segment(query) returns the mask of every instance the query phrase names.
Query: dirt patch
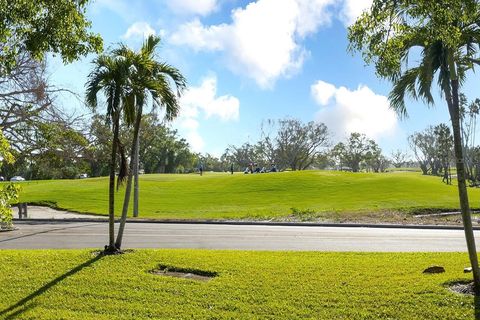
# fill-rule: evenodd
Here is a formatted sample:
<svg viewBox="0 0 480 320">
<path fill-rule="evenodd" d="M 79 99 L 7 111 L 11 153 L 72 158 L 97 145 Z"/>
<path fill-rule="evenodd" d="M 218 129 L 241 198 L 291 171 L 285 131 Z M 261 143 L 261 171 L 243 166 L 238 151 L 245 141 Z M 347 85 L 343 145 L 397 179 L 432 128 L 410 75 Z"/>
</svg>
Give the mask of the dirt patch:
<svg viewBox="0 0 480 320">
<path fill-rule="evenodd" d="M 456 293 L 467 295 L 475 295 L 474 287 L 474 283 L 473 282 L 457 281 L 459 282 L 454 282 L 449 284 L 448 287 L 450 290 Z"/>
<path fill-rule="evenodd" d="M 135 251 L 132 249 L 126 249 L 124 250 L 120 250 L 112 252 L 109 253 L 104 250 L 95 250 L 91 252 L 92 256 L 96 257 L 97 256 L 117 255 L 131 253 Z"/>
<path fill-rule="evenodd" d="M 168 276 L 172 277 L 188 279 L 205 282 L 209 281 L 218 275 L 218 273 L 214 272 L 195 269 L 179 268 L 171 266 L 163 265 L 159 265 L 159 267 L 150 271 L 151 274 L 162 276 Z"/>
</svg>

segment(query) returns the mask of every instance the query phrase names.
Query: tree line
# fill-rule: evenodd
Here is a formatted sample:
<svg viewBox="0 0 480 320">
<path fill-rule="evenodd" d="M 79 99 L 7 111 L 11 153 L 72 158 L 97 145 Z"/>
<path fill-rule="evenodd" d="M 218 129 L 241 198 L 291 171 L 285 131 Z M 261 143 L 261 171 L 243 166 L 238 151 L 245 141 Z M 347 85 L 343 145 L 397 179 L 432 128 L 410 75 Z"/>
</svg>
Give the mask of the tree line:
<svg viewBox="0 0 480 320">
<path fill-rule="evenodd" d="M 390 166 L 398 167 L 418 165 L 423 174 L 440 175 L 447 184 L 451 182 L 451 169 L 454 158 L 451 128 L 446 124 L 440 124 L 409 135 L 408 142 L 416 163 L 409 163 L 408 153 L 397 150 L 386 156 L 375 141 L 359 133 L 353 133 L 344 141 L 332 145 L 332 138 L 325 124 L 313 122 L 303 123 L 297 119 L 265 120 L 260 127 L 260 139 L 255 143 L 246 142 L 238 146 L 229 145 L 219 158 L 210 154 L 193 152 L 187 141 L 151 111 L 141 119 L 139 153 L 140 169 L 146 173 L 194 173 L 201 164 L 205 171 L 228 171 L 233 164 L 235 171 L 242 171 L 252 162 L 259 166 L 269 168 L 273 163 L 280 170 L 298 170 L 331 168 L 341 170 L 383 172 Z M 0 75 L 0 110 L 2 131 L 10 144 L 15 163 L 4 161 L 0 175 L 7 177 L 21 175 L 29 180 L 75 178 L 84 172 L 93 177 L 108 175 L 113 135 L 108 118 L 96 112 L 87 118 L 70 113 L 60 106 L 57 100 L 58 94 L 68 94 L 75 98 L 67 89 L 55 87 L 49 82 L 45 62 L 36 60 L 27 51 L 20 51 L 10 73 Z M 460 95 L 461 125 L 467 177 L 470 185 L 480 185 L 480 147 L 475 145 L 476 124 L 480 106 L 480 98 L 468 103 L 465 95 Z M 126 149 L 130 149 L 133 137 L 131 131 L 121 124 L 119 134 L 120 140 Z"/>
</svg>

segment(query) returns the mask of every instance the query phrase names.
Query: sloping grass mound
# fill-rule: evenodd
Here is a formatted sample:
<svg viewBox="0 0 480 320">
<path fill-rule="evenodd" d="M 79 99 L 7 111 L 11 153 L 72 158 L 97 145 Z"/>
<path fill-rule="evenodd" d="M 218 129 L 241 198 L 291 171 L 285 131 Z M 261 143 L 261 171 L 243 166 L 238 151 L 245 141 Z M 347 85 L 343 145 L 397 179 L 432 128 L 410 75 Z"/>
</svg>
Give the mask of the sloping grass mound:
<svg viewBox="0 0 480 320">
<path fill-rule="evenodd" d="M 363 215 L 374 212 L 388 212 L 393 211 L 410 212 L 418 210 L 456 210 L 458 206 L 457 186 L 444 185 L 438 177 L 424 176 L 414 172 L 396 172 L 379 174 L 369 173 L 352 173 L 329 171 L 303 171 L 247 175 L 239 174 L 206 173 L 202 176 L 196 175 L 142 175 L 140 182 L 140 215 L 144 218 L 167 219 L 267 219 L 291 216 L 303 220 L 322 218 L 340 219 L 345 215 Z M 21 202 L 40 203 L 78 212 L 101 214 L 106 214 L 108 206 L 108 182 L 105 177 L 79 180 L 33 181 L 22 183 Z M 477 207 L 480 200 L 480 189 L 469 189 L 472 206 Z M 117 199 L 117 214 L 121 209 L 123 191 L 116 193 Z"/>
<path fill-rule="evenodd" d="M 468 257 L 463 253 L 350 253 L 284 252 L 209 251 L 199 250 L 140 250 L 117 256 L 95 256 L 88 250 L 38 250 L 24 251 L 2 250 L 0 256 L 1 271 L 0 276 L 0 319 L 238 319 L 474 319 L 477 312 L 474 297 L 454 293 L 445 284 L 455 280 L 467 280 L 471 275 L 463 275 L 463 267 L 467 265 Z M 149 272 L 160 264 L 191 270 L 214 270 L 218 275 L 207 282 L 171 277 L 160 277 Z M 443 265 L 446 273 L 427 275 L 421 272 L 430 265 Z"/>
</svg>

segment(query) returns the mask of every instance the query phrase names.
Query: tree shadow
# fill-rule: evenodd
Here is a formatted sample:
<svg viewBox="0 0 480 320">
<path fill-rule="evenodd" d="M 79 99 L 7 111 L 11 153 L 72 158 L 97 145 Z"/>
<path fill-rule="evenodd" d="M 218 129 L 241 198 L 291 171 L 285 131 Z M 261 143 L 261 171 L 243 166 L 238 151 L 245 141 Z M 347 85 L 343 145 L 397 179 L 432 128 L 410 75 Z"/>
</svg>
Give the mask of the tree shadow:
<svg viewBox="0 0 480 320">
<path fill-rule="evenodd" d="M 16 303 L 5 309 L 0 312 L 0 318 L 13 311 L 14 312 L 10 314 L 4 319 L 15 319 L 19 315 L 23 313 L 28 310 L 32 309 L 36 304 L 34 303 L 29 305 L 25 307 L 25 305 L 36 297 L 41 295 L 54 286 L 65 279 L 79 272 L 83 269 L 91 265 L 103 257 L 102 253 L 98 255 L 91 259 L 81 264 L 67 272 L 54 279 L 27 296 Z"/>
<path fill-rule="evenodd" d="M 63 227 L 45 230 L 22 235 L 20 236 L 13 237 L 0 240 L 0 243 L 11 241 L 23 238 L 31 237 L 36 235 L 49 233 L 52 232 L 59 231 L 76 228 L 80 228 L 92 225 L 95 225 L 91 223 L 87 223 L 87 224 L 78 225 L 70 226 Z"/>
<path fill-rule="evenodd" d="M 480 320 L 480 296 L 476 295 L 474 297 L 475 313 L 475 318 L 476 320 Z"/>
</svg>

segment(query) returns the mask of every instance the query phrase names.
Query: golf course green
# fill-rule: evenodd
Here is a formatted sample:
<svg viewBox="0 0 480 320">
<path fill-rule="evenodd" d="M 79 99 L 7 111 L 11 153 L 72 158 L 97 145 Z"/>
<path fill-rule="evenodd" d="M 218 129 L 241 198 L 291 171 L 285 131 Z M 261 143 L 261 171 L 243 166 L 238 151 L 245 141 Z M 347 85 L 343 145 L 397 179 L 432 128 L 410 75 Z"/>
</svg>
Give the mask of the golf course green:
<svg viewBox="0 0 480 320">
<path fill-rule="evenodd" d="M 140 175 L 140 216 L 144 218 L 165 219 L 281 219 L 292 217 L 302 220 L 323 219 L 340 219 L 344 216 L 360 216 L 373 213 L 401 212 L 407 214 L 431 210 L 458 210 L 458 197 L 456 185 L 447 185 L 441 182 L 441 178 L 432 176 L 424 176 L 417 172 L 355 173 L 332 171 L 299 171 L 262 174 L 248 174 L 206 173 L 202 176 L 194 174 L 162 174 Z M 105 215 L 108 210 L 108 179 L 104 177 L 76 180 L 27 181 L 20 183 L 22 187 L 20 201 L 35 204 L 42 204 L 57 208 L 84 213 Z M 471 207 L 479 207 L 480 189 L 469 188 Z M 123 186 L 116 194 L 116 214 L 120 214 L 124 190 Z"/>
</svg>

